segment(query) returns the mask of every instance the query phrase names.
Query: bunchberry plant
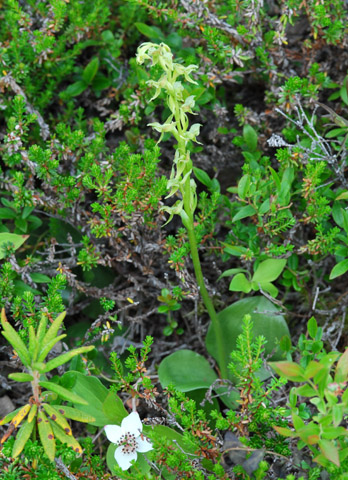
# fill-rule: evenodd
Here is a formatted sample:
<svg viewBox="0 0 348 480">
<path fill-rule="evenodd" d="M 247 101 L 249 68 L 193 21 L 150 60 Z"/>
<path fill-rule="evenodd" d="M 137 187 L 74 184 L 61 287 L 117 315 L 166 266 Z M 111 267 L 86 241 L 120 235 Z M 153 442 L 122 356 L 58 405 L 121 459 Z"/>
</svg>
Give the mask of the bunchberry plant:
<svg viewBox="0 0 348 480">
<path fill-rule="evenodd" d="M 145 438 L 142 433 L 143 426 L 138 413 L 134 411 L 122 420 L 121 426 L 113 425 L 107 425 L 104 427 L 108 440 L 118 445 L 117 449 L 115 451 L 115 459 L 119 465 L 123 470 L 128 470 L 132 461 L 137 461 L 137 452 L 145 453 L 153 449 L 151 442 Z"/>
</svg>

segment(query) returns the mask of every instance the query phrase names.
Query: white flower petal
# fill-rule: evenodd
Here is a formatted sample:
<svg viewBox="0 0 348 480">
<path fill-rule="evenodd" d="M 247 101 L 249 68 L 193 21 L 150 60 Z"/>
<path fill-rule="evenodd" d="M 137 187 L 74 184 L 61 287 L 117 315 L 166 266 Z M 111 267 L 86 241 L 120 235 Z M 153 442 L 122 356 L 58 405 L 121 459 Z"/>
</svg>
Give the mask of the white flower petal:
<svg viewBox="0 0 348 480">
<path fill-rule="evenodd" d="M 142 441 L 141 437 L 136 438 L 137 446 L 136 450 L 141 453 L 144 453 L 149 451 L 153 449 L 151 442 L 145 438 Z"/>
<path fill-rule="evenodd" d="M 138 437 L 143 427 L 138 413 L 136 412 L 132 412 L 131 414 L 126 417 L 122 420 L 121 425 L 122 430 L 130 433 L 135 435 L 135 437 Z"/>
<path fill-rule="evenodd" d="M 133 460 L 137 460 L 137 454 L 136 452 L 128 453 L 123 453 L 122 448 L 123 450 L 123 446 L 121 446 L 116 449 L 115 454 L 115 459 L 118 464 L 121 468 L 122 470 L 126 470 L 131 467 L 131 463 L 129 463 Z"/>
<path fill-rule="evenodd" d="M 124 434 L 124 430 L 120 426 L 114 425 L 107 425 L 104 427 L 106 435 L 109 441 L 113 443 L 118 443 L 120 439 L 120 437 Z"/>
</svg>

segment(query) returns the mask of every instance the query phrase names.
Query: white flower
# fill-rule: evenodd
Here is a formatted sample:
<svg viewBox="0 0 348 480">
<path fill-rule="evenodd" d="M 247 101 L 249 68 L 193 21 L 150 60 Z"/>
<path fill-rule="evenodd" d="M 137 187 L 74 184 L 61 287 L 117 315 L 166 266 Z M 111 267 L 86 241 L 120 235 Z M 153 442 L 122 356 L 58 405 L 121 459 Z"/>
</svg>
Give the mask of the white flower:
<svg viewBox="0 0 348 480">
<path fill-rule="evenodd" d="M 143 426 L 138 413 L 137 412 L 133 412 L 123 419 L 120 426 L 116 425 L 106 425 L 104 428 L 109 441 L 118 445 L 118 446 L 115 452 L 115 458 L 122 470 L 127 470 L 131 465 L 131 461 L 137 460 L 137 452 L 145 453 L 153 449 L 152 444 L 141 434 Z"/>
</svg>

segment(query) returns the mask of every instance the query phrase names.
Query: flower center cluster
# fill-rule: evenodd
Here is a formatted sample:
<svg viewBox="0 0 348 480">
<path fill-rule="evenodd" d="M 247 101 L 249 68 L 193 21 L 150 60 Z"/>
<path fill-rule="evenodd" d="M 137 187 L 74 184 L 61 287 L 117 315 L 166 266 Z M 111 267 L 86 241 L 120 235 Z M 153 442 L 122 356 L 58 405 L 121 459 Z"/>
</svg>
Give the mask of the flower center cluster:
<svg viewBox="0 0 348 480">
<path fill-rule="evenodd" d="M 135 435 L 128 432 L 125 433 L 125 434 L 121 436 L 119 441 L 119 445 L 122 446 L 122 453 L 127 454 L 133 453 L 136 452 L 137 444 L 136 438 Z"/>
</svg>

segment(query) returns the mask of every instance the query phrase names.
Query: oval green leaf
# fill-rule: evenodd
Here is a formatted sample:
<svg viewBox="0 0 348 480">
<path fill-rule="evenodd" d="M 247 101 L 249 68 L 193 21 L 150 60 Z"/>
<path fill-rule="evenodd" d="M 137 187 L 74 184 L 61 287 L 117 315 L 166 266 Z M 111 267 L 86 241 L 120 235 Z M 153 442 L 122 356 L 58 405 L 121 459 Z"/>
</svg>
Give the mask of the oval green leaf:
<svg viewBox="0 0 348 480">
<path fill-rule="evenodd" d="M 57 394 L 58 395 L 63 399 L 71 402 L 83 405 L 87 405 L 88 403 L 85 399 L 76 394 L 75 393 L 68 390 L 63 387 L 52 382 L 44 381 L 39 382 L 39 384 L 42 387 Z"/>
<path fill-rule="evenodd" d="M 12 373 L 8 375 L 8 378 L 18 382 L 30 382 L 34 380 L 34 377 L 31 375 L 27 373 L 17 372 L 19 373 Z"/>
<path fill-rule="evenodd" d="M 285 266 L 287 261 L 286 259 L 267 259 L 259 264 L 252 278 L 252 281 L 258 282 L 262 285 L 262 284 L 271 282 L 277 279 L 281 273 Z"/>
<path fill-rule="evenodd" d="M 81 347 L 78 348 L 65 353 L 53 359 L 46 363 L 45 368 L 45 372 L 49 372 L 51 370 L 68 362 L 69 361 L 78 354 L 87 353 L 95 348 L 92 344 L 91 346 Z"/>
<path fill-rule="evenodd" d="M 161 363 L 158 370 L 159 379 L 162 386 L 164 388 L 173 383 L 177 389 L 183 392 L 204 388 L 208 388 L 218 377 L 211 367 L 206 358 L 190 350 L 183 349 L 185 350 L 180 350 L 166 357 Z"/>
<path fill-rule="evenodd" d="M 4 233 L 0 233 L 0 259 L 2 259 L 5 257 L 5 253 L 4 249 L 5 245 L 11 243 L 14 247 L 15 251 L 16 250 L 29 238 L 29 235 L 19 235 L 10 233 L 2 232 Z"/>
<path fill-rule="evenodd" d="M 93 376 L 86 376 L 80 373 L 80 372 L 67 372 L 63 377 L 63 379 L 69 382 L 73 382 L 70 388 L 77 395 L 88 400 L 84 405 L 79 406 L 80 410 L 88 415 L 94 417 L 94 421 L 89 421 L 92 425 L 101 427 L 107 424 L 111 424 L 122 415 L 123 419 L 128 413 L 123 406 L 121 400 L 116 395 L 109 397 L 109 390 L 101 383 L 99 379 Z"/>
<path fill-rule="evenodd" d="M 279 308 L 263 296 L 253 296 L 255 297 L 246 298 L 238 301 L 218 313 L 218 318 L 224 333 L 223 339 L 226 355 L 226 365 L 230 364 L 230 352 L 235 349 L 238 336 L 242 333 L 243 319 L 246 314 L 250 314 L 253 322 L 253 335 L 256 336 L 262 335 L 266 338 L 265 353 L 269 354 L 273 352 L 272 360 L 281 360 L 283 355 L 282 351 L 278 346 L 280 339 L 286 335 L 290 337 L 288 326 L 284 318 L 279 312 Z M 218 344 L 213 327 L 210 324 L 206 338 L 206 344 L 208 352 L 218 361 Z"/>
<path fill-rule="evenodd" d="M 12 453 L 12 457 L 15 458 L 21 453 L 32 432 L 34 426 L 34 422 L 28 423 L 30 422 L 26 421 L 25 422 L 20 428 L 16 436 L 16 439 L 13 445 Z"/>
<path fill-rule="evenodd" d="M 330 274 L 330 275 L 329 279 L 331 280 L 336 278 L 344 274 L 348 271 L 348 259 L 344 259 L 335 265 Z"/>
<path fill-rule="evenodd" d="M 43 411 L 39 411 L 37 420 L 38 430 L 41 442 L 45 452 L 49 459 L 49 460 L 53 462 L 55 457 L 55 451 L 56 447 L 55 440 L 51 426 L 46 416 Z"/>
</svg>

